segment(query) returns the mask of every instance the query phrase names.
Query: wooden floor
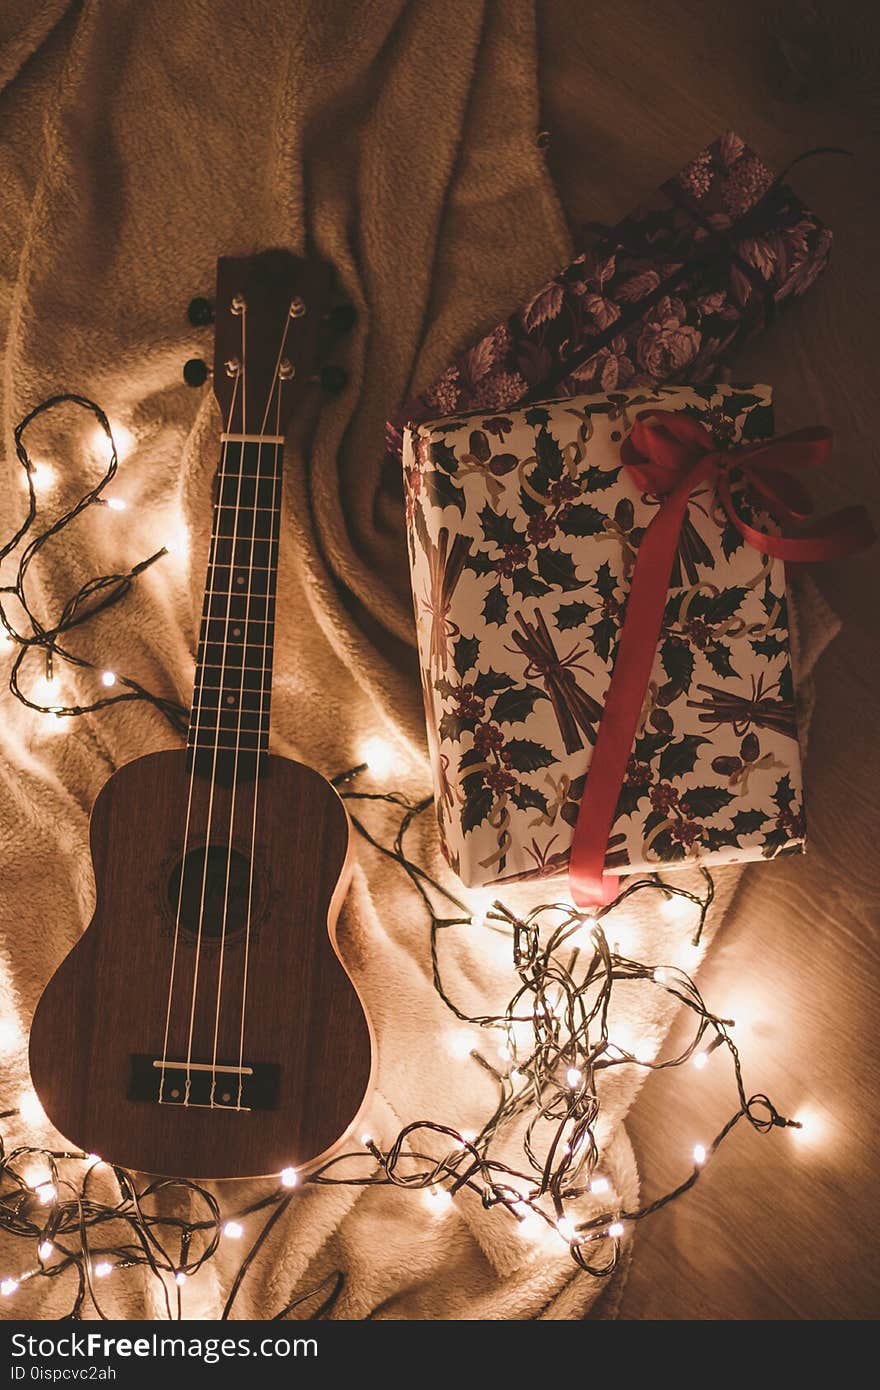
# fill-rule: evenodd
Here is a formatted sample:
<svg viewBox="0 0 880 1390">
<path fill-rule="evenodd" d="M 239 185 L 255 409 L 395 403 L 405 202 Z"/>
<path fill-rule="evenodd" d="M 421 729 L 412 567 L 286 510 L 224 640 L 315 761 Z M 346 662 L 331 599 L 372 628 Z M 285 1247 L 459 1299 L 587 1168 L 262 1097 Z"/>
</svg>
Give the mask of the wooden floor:
<svg viewBox="0 0 880 1390">
<path fill-rule="evenodd" d="M 812 1125 L 799 1140 L 789 1131 L 761 1135 L 740 1125 L 690 1194 L 650 1218 L 641 1229 L 620 1316 L 629 1319 L 867 1319 L 880 1315 L 880 1164 L 876 1148 L 880 1098 L 877 863 L 880 657 L 876 605 L 880 574 L 880 546 L 870 555 L 812 572 L 846 626 L 822 664 L 807 769 L 809 855 L 748 870 L 737 909 L 711 951 L 698 981 L 706 998 L 735 1017 L 749 1090 L 768 1092 L 782 1112 L 810 1114 Z M 794 170 L 791 183 L 835 230 L 833 267 L 822 283 L 736 358 L 736 377 L 773 382 L 780 429 L 825 422 L 835 430 L 835 465 L 814 490 L 824 509 L 865 499 L 880 523 L 878 353 L 880 181 L 880 8 L 872 0 L 796 3 L 749 0 L 617 0 L 612 6 L 568 0 L 541 3 L 543 121 L 551 135 L 548 158 L 572 223 L 615 220 L 724 128 L 734 128 L 777 169 L 814 145 L 845 145 L 855 157 L 820 156 Z M 710 1139 L 737 1105 L 727 1066 L 717 1053 L 704 1071 L 652 1075 L 632 1113 L 630 1127 L 647 1197 L 657 1196 L 688 1174 L 693 1144 Z"/>
</svg>

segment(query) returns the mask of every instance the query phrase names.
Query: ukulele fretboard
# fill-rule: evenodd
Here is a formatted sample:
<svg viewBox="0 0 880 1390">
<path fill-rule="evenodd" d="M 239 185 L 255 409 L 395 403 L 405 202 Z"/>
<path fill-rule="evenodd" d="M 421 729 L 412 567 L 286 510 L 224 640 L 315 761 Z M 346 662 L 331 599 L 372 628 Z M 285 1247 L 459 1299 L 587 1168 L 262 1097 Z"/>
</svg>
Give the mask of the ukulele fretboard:
<svg viewBox="0 0 880 1390">
<path fill-rule="evenodd" d="M 198 770 L 210 776 L 233 767 L 242 772 L 254 768 L 259 753 L 268 748 L 283 447 L 275 442 L 224 442 L 218 477 L 209 563 L 199 638 L 198 658 L 188 744 Z"/>
</svg>

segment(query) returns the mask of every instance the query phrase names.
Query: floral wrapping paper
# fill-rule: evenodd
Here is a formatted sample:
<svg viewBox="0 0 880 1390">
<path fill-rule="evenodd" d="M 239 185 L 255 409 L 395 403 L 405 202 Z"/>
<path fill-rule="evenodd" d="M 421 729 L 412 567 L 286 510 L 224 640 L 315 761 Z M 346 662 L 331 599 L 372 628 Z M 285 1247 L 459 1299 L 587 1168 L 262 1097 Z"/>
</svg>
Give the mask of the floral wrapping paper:
<svg viewBox="0 0 880 1390">
<path fill-rule="evenodd" d="M 656 193 L 544 286 L 528 304 L 460 354 L 423 394 L 406 402 L 388 424 L 388 454 L 399 463 L 404 426 L 465 410 L 501 411 L 530 399 L 708 380 L 742 339 L 763 327 L 776 306 L 807 291 L 829 261 L 831 232 L 734 132 L 726 132 L 701 153 Z"/>
<path fill-rule="evenodd" d="M 563 871 L 610 679 L 635 555 L 659 502 L 640 493 L 621 464 L 620 444 L 641 410 L 684 410 L 702 421 L 720 448 L 773 435 L 771 392 L 766 386 L 696 385 L 564 398 L 501 413 L 478 412 L 414 426 L 404 434 L 404 467 L 413 594 L 439 827 L 445 856 L 467 886 Z M 784 566 L 750 548 L 719 506 L 713 488 L 704 487 L 691 497 L 676 556 L 658 651 L 608 846 L 606 869 L 620 874 L 697 861 L 706 864 L 762 859 L 802 849 L 804 835 L 801 777 L 789 649 Z M 740 514 L 754 521 L 747 498 L 738 496 Z"/>
</svg>

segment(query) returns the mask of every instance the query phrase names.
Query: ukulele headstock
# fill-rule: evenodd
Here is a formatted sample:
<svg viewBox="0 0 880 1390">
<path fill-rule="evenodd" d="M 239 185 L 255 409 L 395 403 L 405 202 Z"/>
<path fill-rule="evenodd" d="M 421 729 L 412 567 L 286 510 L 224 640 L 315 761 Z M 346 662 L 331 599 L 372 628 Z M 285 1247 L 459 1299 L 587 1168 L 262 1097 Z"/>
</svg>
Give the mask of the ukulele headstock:
<svg viewBox="0 0 880 1390">
<path fill-rule="evenodd" d="M 313 260 L 305 260 L 283 250 L 271 250 L 246 258 L 223 257 L 218 260 L 215 307 L 215 346 L 213 386 L 225 433 L 284 436 L 291 416 L 313 388 L 332 288 L 331 268 Z"/>
</svg>

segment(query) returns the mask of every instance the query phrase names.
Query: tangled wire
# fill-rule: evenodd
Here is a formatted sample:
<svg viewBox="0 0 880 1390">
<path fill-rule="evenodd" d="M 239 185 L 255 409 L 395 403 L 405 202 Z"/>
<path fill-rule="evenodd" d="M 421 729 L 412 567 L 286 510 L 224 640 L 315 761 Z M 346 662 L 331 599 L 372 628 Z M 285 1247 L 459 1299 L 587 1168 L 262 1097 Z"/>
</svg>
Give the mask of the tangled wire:
<svg viewBox="0 0 880 1390">
<path fill-rule="evenodd" d="M 468 1052 L 495 1084 L 496 1104 L 476 1135 L 425 1118 L 408 1123 L 385 1150 L 369 1136 L 293 1186 L 295 1175 L 282 1175 L 262 1197 L 226 1211 L 208 1188 L 179 1178 L 140 1182 L 135 1174 L 75 1150 L 0 1143 L 0 1229 L 21 1239 L 35 1263 L 0 1282 L 0 1294 L 11 1296 L 34 1279 L 70 1280 L 73 1290 L 67 1318 L 78 1319 L 89 1305 L 102 1318 L 101 1283 L 112 1272 L 138 1268 L 154 1277 L 168 1319 L 181 1318 L 184 1283 L 214 1258 L 223 1237 L 239 1238 L 261 1218 L 231 1283 L 221 1318 L 230 1318 L 246 1276 L 302 1190 L 309 1185 L 393 1186 L 426 1192 L 439 1209 L 466 1191 L 509 1216 L 512 1234 L 539 1240 L 547 1232 L 585 1273 L 604 1278 L 616 1268 L 623 1240 L 637 1223 L 692 1188 L 707 1161 L 742 1118 L 758 1132 L 793 1126 L 764 1094 L 747 1095 L 730 1021 L 711 1012 L 687 973 L 677 966 L 636 961 L 619 952 L 614 915 L 633 895 L 653 895 L 658 906 L 679 899 L 699 911 L 693 942 L 698 943 L 715 891 L 706 871 L 701 894 L 670 884 L 653 875 L 629 881 L 614 901 L 589 916 L 566 902 L 544 902 L 520 918 L 498 898 L 476 926 L 471 908 L 415 861 L 406 850 L 408 833 L 433 800 L 413 801 L 401 793 L 360 790 L 361 765 L 334 778 L 358 834 L 375 853 L 397 864 L 421 902 L 429 928 L 433 987 L 454 1018 L 485 1031 L 494 1062 L 475 1046 Z M 739 1107 L 708 1146 L 695 1149 L 692 1169 L 674 1189 L 634 1210 L 617 1204 L 597 1136 L 603 1076 L 617 1066 L 673 1069 L 725 1048 L 735 1077 Z M 83 396 L 60 395 L 35 408 L 15 430 L 16 453 L 28 476 L 28 518 L 0 552 L 3 560 L 25 539 L 37 516 L 32 464 L 22 436 L 36 416 L 64 402 L 92 411 L 110 442 L 111 458 L 100 482 L 21 551 L 15 583 L 0 588 L 0 623 L 19 650 L 12 664 L 10 690 L 28 709 L 71 717 L 123 701 L 144 700 L 158 708 L 177 731 L 186 727 L 187 711 L 123 676 L 120 691 L 87 705 L 43 706 L 27 698 L 18 686 L 19 671 L 31 648 L 77 667 L 95 667 L 69 650 L 65 635 L 123 598 L 138 575 L 168 552 L 163 548 L 124 573 L 94 577 L 67 602 L 54 622 L 41 622 L 30 605 L 25 583 L 30 565 L 48 541 L 94 504 L 117 471 L 117 453 L 107 415 Z M 457 931 L 501 931 L 508 939 L 517 986 L 501 1011 L 473 1015 L 458 1005 L 444 982 L 440 943 Z M 608 1029 L 614 990 L 631 981 L 669 995 L 692 1015 L 692 1037 L 680 1053 L 660 1060 L 626 1049 Z M 271 1318 L 321 1319 L 330 1316 L 344 1285 L 340 1269 L 316 1286 L 294 1294 Z M 371 829 L 362 818 L 367 802 L 381 805 L 383 825 Z M 25 621 L 12 622 L 5 601 L 13 596 Z M 519 1156 L 515 1165 L 499 1157 L 514 1146 Z M 0 1120 L 20 1117 L 17 1107 L 0 1112 Z M 41 1164 L 41 1181 L 33 1181 L 34 1161 Z"/>
</svg>

